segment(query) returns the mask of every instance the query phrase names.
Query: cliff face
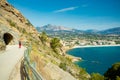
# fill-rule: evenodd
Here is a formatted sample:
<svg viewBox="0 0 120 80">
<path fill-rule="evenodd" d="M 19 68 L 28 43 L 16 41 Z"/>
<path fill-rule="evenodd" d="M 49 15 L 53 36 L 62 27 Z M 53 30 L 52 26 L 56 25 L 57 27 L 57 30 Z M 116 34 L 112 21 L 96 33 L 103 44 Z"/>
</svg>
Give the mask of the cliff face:
<svg viewBox="0 0 120 80">
<path fill-rule="evenodd" d="M 0 3 L 0 43 L 4 45 L 13 44 L 17 44 L 18 40 L 21 39 L 25 40 L 29 39 L 27 35 L 30 34 L 30 35 L 35 37 L 35 39 L 40 39 L 36 36 L 34 36 L 38 34 L 36 30 L 28 20 L 16 9 L 11 5 L 6 2 L 6 0 L 1 0 Z M 6 33 L 9 34 L 11 34 L 6 36 L 7 41 L 8 39 L 7 43 L 9 44 L 6 44 L 5 39 L 5 37 L 4 39 Z M 10 39 L 10 35 L 14 38 Z M 3 48 L 1 45 L 0 48 Z"/>
<path fill-rule="evenodd" d="M 52 79 L 59 80 L 69 80 L 69 79 L 73 80 L 77 79 L 82 80 L 88 80 L 89 78 L 89 74 L 86 73 L 82 68 L 78 68 L 78 67 L 74 65 L 68 57 L 64 55 L 65 56 L 55 53 L 49 45 L 50 45 L 50 39 L 45 43 L 47 44 L 43 44 L 41 40 L 41 34 L 39 34 L 30 22 L 16 9 L 5 0 L 1 0 L 0 3 L 0 51 L 3 50 L 5 50 L 6 45 L 14 44 L 18 44 L 18 40 L 20 40 L 24 43 L 27 43 L 32 45 L 32 51 L 30 55 L 31 61 L 31 62 L 35 62 L 37 65 L 36 67 L 37 69 L 43 77 L 47 80 L 54 80 Z M 52 73 L 53 72 L 55 73 Z"/>
</svg>

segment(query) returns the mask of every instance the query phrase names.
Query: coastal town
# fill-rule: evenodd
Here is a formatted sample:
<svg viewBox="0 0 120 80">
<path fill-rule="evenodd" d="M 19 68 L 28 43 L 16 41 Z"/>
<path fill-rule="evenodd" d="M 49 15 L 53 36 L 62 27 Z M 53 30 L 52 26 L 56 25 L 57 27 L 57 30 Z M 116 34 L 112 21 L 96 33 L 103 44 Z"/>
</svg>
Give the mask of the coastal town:
<svg viewBox="0 0 120 80">
<path fill-rule="evenodd" d="M 65 46 L 71 47 L 80 46 L 98 46 L 109 45 L 107 46 L 114 45 L 120 45 L 120 41 L 118 40 L 120 40 L 120 36 L 109 36 L 111 37 L 107 36 L 106 38 L 99 39 L 101 38 L 99 37 L 96 39 L 91 38 L 87 39 L 89 38 L 87 37 L 83 39 L 84 38 L 78 38 L 80 37 L 76 38 L 78 37 L 74 38 L 71 38 L 67 39 L 63 38 L 61 41 L 64 47 Z"/>
<path fill-rule="evenodd" d="M 83 40 L 74 39 L 76 40 L 73 40 L 63 41 L 63 45 L 66 46 L 72 47 L 73 46 L 84 46 L 91 45 L 95 46 L 100 45 L 118 45 L 115 41 L 111 41 L 103 40 L 97 40 L 93 41 Z"/>
</svg>

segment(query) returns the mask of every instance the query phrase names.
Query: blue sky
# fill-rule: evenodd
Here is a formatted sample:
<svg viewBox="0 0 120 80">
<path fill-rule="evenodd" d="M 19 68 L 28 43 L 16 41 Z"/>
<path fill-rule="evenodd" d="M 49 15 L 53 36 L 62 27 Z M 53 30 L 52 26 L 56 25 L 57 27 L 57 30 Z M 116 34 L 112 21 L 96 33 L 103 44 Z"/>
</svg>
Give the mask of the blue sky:
<svg viewBox="0 0 120 80">
<path fill-rule="evenodd" d="M 51 24 L 55 25 L 68 27 L 70 28 L 74 28 L 82 30 L 91 29 L 96 29 L 101 30 L 116 27 L 120 27 L 120 0 L 7 0 L 7 1 L 20 11 L 26 18 L 30 20 L 30 21 L 35 27 L 38 26 L 42 26 L 47 24 Z"/>
</svg>

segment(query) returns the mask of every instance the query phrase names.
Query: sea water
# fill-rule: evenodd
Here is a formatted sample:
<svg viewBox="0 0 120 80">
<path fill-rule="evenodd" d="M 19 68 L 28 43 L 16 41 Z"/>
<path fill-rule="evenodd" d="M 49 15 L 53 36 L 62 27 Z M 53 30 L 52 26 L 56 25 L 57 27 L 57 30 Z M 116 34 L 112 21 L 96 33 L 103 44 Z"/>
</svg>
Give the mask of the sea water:
<svg viewBox="0 0 120 80">
<path fill-rule="evenodd" d="M 117 63 L 115 62 L 120 62 L 120 46 L 109 46 L 107 47 L 92 47 L 78 48 L 72 49 L 67 52 L 69 54 L 77 57 L 81 57 L 82 59 L 82 61 L 75 62 L 75 64 L 76 64 L 85 69 L 86 69 L 87 72 L 91 74 L 91 73 L 95 72 L 96 73 L 104 74 L 108 69 L 109 68 L 113 65 L 111 64 Z"/>
</svg>

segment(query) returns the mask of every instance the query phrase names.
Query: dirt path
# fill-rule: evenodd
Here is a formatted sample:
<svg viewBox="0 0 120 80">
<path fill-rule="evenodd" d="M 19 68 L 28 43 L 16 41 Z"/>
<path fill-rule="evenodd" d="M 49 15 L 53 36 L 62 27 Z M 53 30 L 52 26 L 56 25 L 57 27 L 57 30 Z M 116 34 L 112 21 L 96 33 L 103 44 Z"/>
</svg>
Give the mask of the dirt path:
<svg viewBox="0 0 120 80">
<path fill-rule="evenodd" d="M 18 46 L 19 45 L 10 45 L 12 46 L 7 46 L 7 47 L 6 51 L 5 51 L 0 54 L 0 80 L 8 80 L 10 75 L 12 71 L 13 69 L 14 71 L 15 66 L 23 56 L 24 55 L 24 51 L 26 48 L 22 46 L 23 47 L 19 49 Z"/>
</svg>

